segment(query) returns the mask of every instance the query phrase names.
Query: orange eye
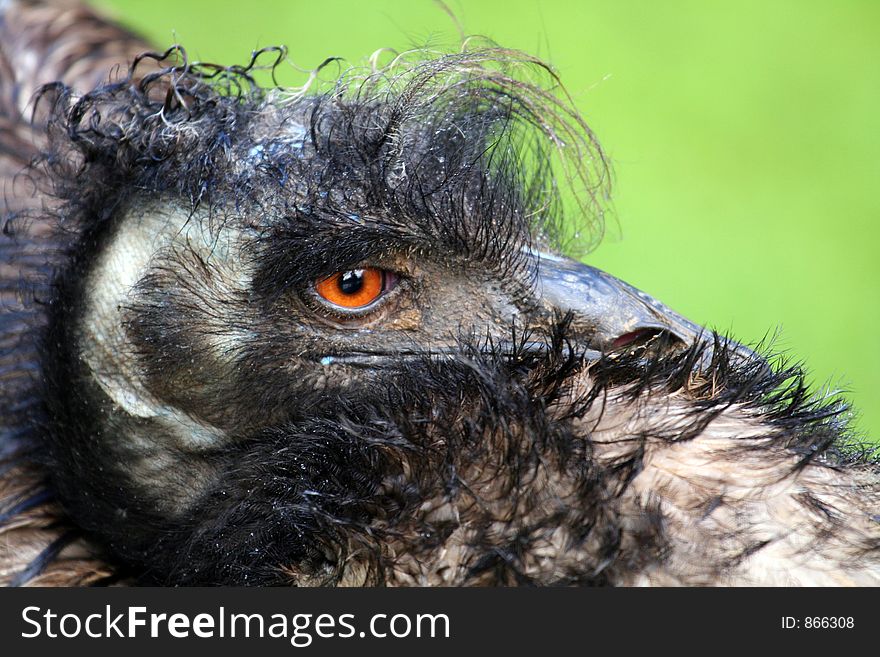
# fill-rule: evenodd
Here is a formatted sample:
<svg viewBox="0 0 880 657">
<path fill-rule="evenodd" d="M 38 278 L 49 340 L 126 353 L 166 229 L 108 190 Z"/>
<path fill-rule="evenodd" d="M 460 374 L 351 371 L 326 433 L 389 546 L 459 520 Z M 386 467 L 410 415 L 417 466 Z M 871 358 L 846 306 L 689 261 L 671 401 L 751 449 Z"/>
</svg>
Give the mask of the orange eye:
<svg viewBox="0 0 880 657">
<path fill-rule="evenodd" d="M 360 309 L 369 305 L 375 301 L 392 286 L 395 278 L 394 274 L 377 268 L 365 268 L 337 272 L 315 283 L 315 290 L 322 299 L 338 307 L 351 310 Z"/>
</svg>

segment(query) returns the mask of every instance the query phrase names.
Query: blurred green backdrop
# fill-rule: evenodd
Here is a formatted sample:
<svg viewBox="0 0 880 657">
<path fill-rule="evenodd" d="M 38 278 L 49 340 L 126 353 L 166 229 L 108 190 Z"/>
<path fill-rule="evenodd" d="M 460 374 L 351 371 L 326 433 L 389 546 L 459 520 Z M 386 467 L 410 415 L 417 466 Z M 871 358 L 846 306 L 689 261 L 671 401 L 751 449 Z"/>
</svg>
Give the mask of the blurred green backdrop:
<svg viewBox="0 0 880 657">
<path fill-rule="evenodd" d="M 450 0 L 449 5 L 468 33 L 487 36 L 506 46 L 527 50 L 550 61 L 610 155 L 616 174 L 614 214 L 606 239 L 586 259 L 654 295 L 693 320 L 753 342 L 780 329 L 776 346 L 807 363 L 814 386 L 842 387 L 855 406 L 857 427 L 880 442 L 880 338 L 880 257 L 880 1 L 748 0 L 728 4 L 698 0 Z M 264 1 L 94 0 L 117 18 L 163 46 L 179 40 L 194 58 L 232 64 L 246 62 L 253 47 L 286 43 L 293 61 L 310 69 L 332 54 L 357 63 L 378 48 L 431 44 L 453 46 L 457 39 L 453 21 L 431 0 L 286 0 Z"/>
</svg>

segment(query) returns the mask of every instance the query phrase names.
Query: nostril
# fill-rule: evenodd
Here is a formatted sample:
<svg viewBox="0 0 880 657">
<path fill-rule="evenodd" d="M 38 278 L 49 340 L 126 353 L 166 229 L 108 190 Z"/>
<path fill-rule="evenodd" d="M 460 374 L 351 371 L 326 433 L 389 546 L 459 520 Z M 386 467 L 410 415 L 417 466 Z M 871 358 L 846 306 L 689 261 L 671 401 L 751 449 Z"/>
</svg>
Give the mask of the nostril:
<svg viewBox="0 0 880 657">
<path fill-rule="evenodd" d="M 614 351 L 626 348 L 632 349 L 637 348 L 646 347 L 652 343 L 661 339 L 665 345 L 678 344 L 682 342 L 679 338 L 669 331 L 661 328 L 649 327 L 651 328 L 641 328 L 618 336 L 610 345 L 609 350 Z"/>
<path fill-rule="evenodd" d="M 660 329 L 643 328 L 620 335 L 610 344 L 610 350 L 614 351 L 637 343 L 642 344 L 647 343 L 660 332 Z"/>
</svg>

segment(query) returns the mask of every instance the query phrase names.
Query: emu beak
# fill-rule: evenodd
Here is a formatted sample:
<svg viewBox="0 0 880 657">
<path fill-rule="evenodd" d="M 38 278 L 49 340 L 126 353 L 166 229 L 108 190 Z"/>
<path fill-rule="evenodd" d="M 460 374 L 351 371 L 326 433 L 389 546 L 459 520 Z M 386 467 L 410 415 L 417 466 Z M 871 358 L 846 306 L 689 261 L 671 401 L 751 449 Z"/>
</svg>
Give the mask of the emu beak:
<svg viewBox="0 0 880 657">
<path fill-rule="evenodd" d="M 661 336 L 671 339 L 671 346 L 687 347 L 712 335 L 706 329 L 686 319 L 647 294 L 620 280 L 598 269 L 564 257 L 541 253 L 539 257 L 539 292 L 546 309 L 552 312 L 573 313 L 572 329 L 589 336 L 589 347 L 602 352 L 607 352 L 643 346 Z M 746 350 L 750 359 L 754 354 L 740 345 L 734 345 L 735 351 Z"/>
</svg>

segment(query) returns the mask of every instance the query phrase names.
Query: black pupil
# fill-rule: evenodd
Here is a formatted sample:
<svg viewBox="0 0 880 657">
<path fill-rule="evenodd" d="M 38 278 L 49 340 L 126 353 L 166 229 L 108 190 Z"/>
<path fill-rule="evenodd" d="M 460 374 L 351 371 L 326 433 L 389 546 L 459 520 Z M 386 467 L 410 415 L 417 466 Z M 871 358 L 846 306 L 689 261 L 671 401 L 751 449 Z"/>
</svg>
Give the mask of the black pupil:
<svg viewBox="0 0 880 657">
<path fill-rule="evenodd" d="M 363 270 L 351 270 L 343 273 L 339 280 L 339 288 L 342 293 L 346 295 L 355 295 L 362 289 L 364 282 Z"/>
</svg>

